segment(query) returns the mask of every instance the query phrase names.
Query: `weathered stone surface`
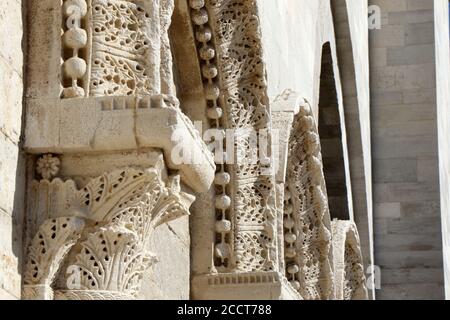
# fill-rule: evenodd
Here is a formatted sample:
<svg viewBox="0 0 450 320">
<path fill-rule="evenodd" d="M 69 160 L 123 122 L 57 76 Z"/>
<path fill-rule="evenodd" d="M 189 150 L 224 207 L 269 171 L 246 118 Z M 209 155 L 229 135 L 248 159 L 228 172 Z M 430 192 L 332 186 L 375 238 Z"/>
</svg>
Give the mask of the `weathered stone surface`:
<svg viewBox="0 0 450 320">
<path fill-rule="evenodd" d="M 444 297 L 442 276 L 446 269 L 442 262 L 442 233 L 440 217 L 442 209 L 439 204 L 444 185 L 439 182 L 437 156 L 446 158 L 448 153 L 439 144 L 437 132 L 442 129 L 442 111 L 438 112 L 439 101 L 444 105 L 448 94 L 439 93 L 439 85 L 443 91 L 448 91 L 447 71 L 448 65 L 448 29 L 448 16 L 444 17 L 442 13 L 447 11 L 448 2 L 419 0 L 407 1 L 385 1 L 371 0 L 370 4 L 378 5 L 387 16 L 382 29 L 371 32 L 371 49 L 376 50 L 383 59 L 382 47 L 386 49 L 386 65 L 381 65 L 375 61 L 371 63 L 372 95 L 372 140 L 374 164 L 374 188 L 375 228 L 381 235 L 375 238 L 376 261 L 381 268 L 381 289 L 378 293 L 379 299 L 440 299 Z M 439 37 L 446 38 L 440 40 L 434 35 L 439 28 Z"/>
<path fill-rule="evenodd" d="M 448 0 L 276 0 L 205 1 L 171 0 L 3 0 L 0 9 L 0 41 L 0 289 L 0 299 L 340 299 L 365 298 L 367 268 L 375 264 L 381 268 L 381 290 L 367 290 L 371 299 L 441 299 L 449 282 L 449 189 L 450 58 Z M 237 130 L 236 141 L 224 136 L 223 143 L 235 154 L 213 158 L 201 130 L 213 128 L 221 132 Z M 368 5 L 380 6 L 381 29 L 368 30 Z M 261 155 L 258 162 L 223 164 L 222 160 L 233 161 L 242 151 Z M 271 138 L 253 146 L 244 136 L 253 130 Z M 127 272 L 143 276 L 143 281 L 123 276 Z M 71 265 L 91 275 L 71 273 Z"/>
<path fill-rule="evenodd" d="M 23 87 L 23 61 L 24 57 L 23 46 L 22 0 L 5 0 L 0 3 L 0 28 L 7 31 L 0 34 L 0 165 L 0 299 L 20 299 L 21 294 L 22 240 L 25 174 L 24 167 L 24 158 L 19 149 L 20 136 L 22 131 Z"/>
</svg>

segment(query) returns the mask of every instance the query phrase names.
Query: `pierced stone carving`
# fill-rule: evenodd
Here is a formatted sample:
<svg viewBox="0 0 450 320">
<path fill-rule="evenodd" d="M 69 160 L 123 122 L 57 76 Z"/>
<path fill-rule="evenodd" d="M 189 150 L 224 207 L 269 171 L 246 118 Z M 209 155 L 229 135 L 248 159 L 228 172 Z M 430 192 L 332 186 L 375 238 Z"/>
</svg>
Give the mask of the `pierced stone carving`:
<svg viewBox="0 0 450 320">
<path fill-rule="evenodd" d="M 368 291 L 366 285 L 366 280 L 358 233 L 356 225 L 350 221 L 344 221 L 334 220 L 332 222 L 333 244 L 333 253 L 335 280 L 335 298 L 339 300 L 368 300 Z"/>
<path fill-rule="evenodd" d="M 155 90 L 148 60 L 148 52 L 152 50 L 152 40 L 146 30 L 151 27 L 152 21 L 151 17 L 144 7 L 130 1 L 114 0 L 92 0 L 92 23 L 93 29 L 92 52 L 92 66 L 90 83 L 91 95 L 96 96 L 125 95 L 135 95 L 156 93 L 160 90 Z"/>
<path fill-rule="evenodd" d="M 211 122 L 212 127 L 222 130 L 228 128 L 247 130 L 267 129 L 269 121 L 268 103 L 260 43 L 259 23 L 257 18 L 255 1 L 217 1 L 189 0 L 196 39 L 200 45 L 198 53 L 205 85 L 204 91 L 208 106 L 207 115 Z M 249 163 L 236 163 L 232 165 L 220 164 L 217 181 L 221 182 L 224 175 L 229 177 L 226 184 L 218 183 L 217 190 L 219 200 L 228 197 L 236 201 L 227 201 L 228 206 L 218 208 L 218 224 L 227 226 L 225 233 L 219 228 L 216 246 L 216 257 L 215 266 L 219 272 L 239 271 L 243 272 L 264 271 L 272 271 L 276 269 L 278 259 L 275 235 L 276 223 L 274 182 L 271 175 L 265 176 L 268 168 L 259 161 L 257 156 L 257 161 Z M 241 157 L 254 159 L 251 154 L 259 154 L 259 144 L 253 151 L 245 137 L 237 136 L 233 154 Z M 244 197 L 256 197 L 251 200 L 265 208 L 255 207 L 247 214 L 241 210 L 249 209 L 254 204 L 238 201 Z M 250 191 L 257 185 L 265 185 L 264 194 Z M 247 224 L 242 221 L 251 221 L 256 223 Z"/>
<path fill-rule="evenodd" d="M 111 292 L 126 292 L 133 296 L 139 292 L 141 277 L 144 271 L 157 261 L 155 256 L 145 252 L 144 242 L 140 241 L 138 233 L 132 231 L 123 225 L 112 225 L 106 228 L 101 228 L 96 232 L 88 235 L 88 239 L 81 243 L 81 249 L 71 267 L 79 272 L 79 286 L 78 290 L 87 290 Z"/>
<path fill-rule="evenodd" d="M 136 96 L 160 94 L 175 95 L 175 89 L 172 70 L 172 60 L 168 32 L 174 7 L 174 0 L 165 0 L 142 2 L 130 0 L 64 0 L 62 7 L 62 12 L 65 19 L 62 26 L 63 34 L 62 42 L 63 76 L 62 83 L 63 89 L 62 98 L 70 98 L 96 96 Z"/>
<path fill-rule="evenodd" d="M 62 262 L 70 250 L 81 236 L 81 232 L 84 227 L 84 221 L 80 218 L 56 218 L 45 221 L 40 227 L 30 246 L 24 276 L 24 299 L 42 299 L 44 300 L 53 299 L 53 291 L 51 287 Z"/>
<path fill-rule="evenodd" d="M 189 214 L 188 209 L 194 200 L 194 197 L 181 191 L 179 176 L 172 176 L 166 184 L 161 178 L 162 163 L 148 170 L 129 168 L 116 170 L 91 180 L 86 186 L 78 190 L 70 180 L 64 184 L 59 178 L 50 183 L 47 179 L 37 183 L 34 196 L 39 198 L 46 197 L 50 202 L 36 200 L 37 207 L 34 213 L 39 217 L 50 214 L 50 219 L 42 224 L 29 249 L 29 261 L 25 270 L 25 279 L 24 296 L 29 299 L 51 299 L 54 285 L 57 292 L 54 298 L 61 299 L 88 299 L 92 298 L 117 299 L 136 297 L 139 291 L 141 279 L 145 270 L 157 261 L 156 256 L 146 250 L 147 243 L 154 229 L 162 224 Z M 55 282 L 55 275 L 60 268 L 59 275 Z"/>
<path fill-rule="evenodd" d="M 306 103 L 301 109 L 299 115 L 295 121 L 289 141 L 288 161 L 284 200 L 284 231 L 286 271 L 286 275 L 291 282 L 292 286 L 298 290 L 304 299 L 332 299 L 334 295 L 331 240 L 331 226 L 325 182 L 322 165 L 320 143 L 315 120 L 310 105 Z"/>
<path fill-rule="evenodd" d="M 57 176 L 58 172 L 59 172 L 60 162 L 59 158 L 55 157 L 50 154 L 46 154 L 48 155 L 44 155 L 38 159 L 37 164 L 36 171 L 41 175 L 43 179 L 50 180 L 56 176 Z"/>
</svg>

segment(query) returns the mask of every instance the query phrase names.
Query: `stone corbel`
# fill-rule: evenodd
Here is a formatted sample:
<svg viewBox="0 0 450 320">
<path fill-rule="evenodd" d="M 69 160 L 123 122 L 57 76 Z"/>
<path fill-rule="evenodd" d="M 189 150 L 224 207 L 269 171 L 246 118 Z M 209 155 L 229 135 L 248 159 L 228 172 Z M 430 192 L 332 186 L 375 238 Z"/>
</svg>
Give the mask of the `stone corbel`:
<svg viewBox="0 0 450 320">
<path fill-rule="evenodd" d="M 25 269 L 23 299 L 133 299 L 137 297 L 143 273 L 157 261 L 156 255 L 146 250 L 147 244 L 155 228 L 165 223 L 189 214 L 189 208 L 195 197 L 181 190 L 180 178 L 177 174 L 164 180 L 162 172 L 166 169 L 162 161 L 151 168 L 129 168 L 118 169 L 93 179 L 83 187 L 77 188 L 74 181 L 61 179 L 33 181 L 29 215 L 34 216 L 36 234 L 29 247 L 28 260 Z"/>
</svg>

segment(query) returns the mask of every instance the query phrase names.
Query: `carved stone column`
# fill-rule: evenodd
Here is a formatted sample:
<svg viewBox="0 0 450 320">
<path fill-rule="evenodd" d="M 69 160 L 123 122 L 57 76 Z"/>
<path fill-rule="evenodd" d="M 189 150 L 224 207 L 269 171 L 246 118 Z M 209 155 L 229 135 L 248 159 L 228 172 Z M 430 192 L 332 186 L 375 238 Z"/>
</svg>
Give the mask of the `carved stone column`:
<svg viewBox="0 0 450 320">
<path fill-rule="evenodd" d="M 29 33 L 27 109 L 24 146 L 32 161 L 38 159 L 36 172 L 30 175 L 30 185 L 27 228 L 29 250 L 24 279 L 24 297 L 42 299 L 130 299 L 136 297 L 143 272 L 156 261 L 157 253 L 148 252 L 147 245 L 154 229 L 164 223 L 188 214 L 194 192 L 200 193 L 209 189 L 214 179 L 215 167 L 212 155 L 188 118 L 182 113 L 175 94 L 168 31 L 174 4 L 173 0 L 33 0 L 29 2 Z M 177 152 L 180 148 L 191 152 L 196 157 L 179 159 Z"/>
</svg>

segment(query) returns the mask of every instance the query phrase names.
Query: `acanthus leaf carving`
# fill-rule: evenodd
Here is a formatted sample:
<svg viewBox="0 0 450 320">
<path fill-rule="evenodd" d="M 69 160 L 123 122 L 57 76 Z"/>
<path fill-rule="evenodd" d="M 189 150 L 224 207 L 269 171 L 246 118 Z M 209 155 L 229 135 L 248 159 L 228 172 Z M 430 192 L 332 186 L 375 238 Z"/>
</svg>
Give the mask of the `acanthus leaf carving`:
<svg viewBox="0 0 450 320">
<path fill-rule="evenodd" d="M 63 261 L 70 250 L 76 243 L 79 238 L 84 227 L 84 220 L 74 217 L 64 217 L 47 220 L 41 225 L 30 246 L 25 267 L 24 276 L 24 299 L 44 299 L 38 292 L 51 291 L 50 287 L 55 279 L 57 273 Z M 37 289 L 39 287 L 48 289 L 43 290 Z"/>
<path fill-rule="evenodd" d="M 78 290 L 110 291 L 111 292 L 125 292 L 134 297 L 139 291 L 141 278 L 144 271 L 157 261 L 156 256 L 147 252 L 144 247 L 145 243 L 141 242 L 137 234 L 124 226 L 114 224 L 110 226 L 101 228 L 96 232 L 88 235 L 88 239 L 81 243 L 81 251 L 76 257 L 76 262 L 70 266 L 78 268 L 80 284 Z"/>
<path fill-rule="evenodd" d="M 205 95 L 209 108 L 207 113 L 213 127 L 222 130 L 230 128 L 237 129 L 241 132 L 267 130 L 269 125 L 269 114 L 265 70 L 262 58 L 261 37 L 255 2 L 251 0 L 233 1 L 213 0 L 215 1 L 190 1 L 191 17 L 195 27 L 196 38 L 199 43 L 199 56 L 205 81 Z M 244 202 L 243 197 L 255 196 L 254 203 L 266 203 L 267 207 L 273 205 L 266 200 L 275 196 L 274 182 L 271 176 L 263 174 L 267 168 L 258 158 L 260 146 L 257 142 L 253 149 L 249 136 L 239 134 L 235 137 L 234 154 L 246 161 L 229 165 L 220 164 L 218 175 L 229 174 L 230 179 L 226 184 L 218 183 L 218 200 L 226 198 L 237 199 L 225 207 L 221 206 L 217 208 L 218 225 L 231 225 L 226 230 L 216 227 L 217 239 L 215 250 L 216 254 L 214 266 L 220 272 L 240 272 L 273 271 L 277 269 L 278 259 L 276 240 L 274 236 L 276 207 L 268 207 L 262 213 L 258 206 L 250 210 L 256 215 L 243 211 L 253 204 Z M 250 194 L 254 180 L 266 186 L 265 198 L 257 194 Z M 264 221 L 256 225 L 246 225 L 245 221 Z M 254 159 L 256 154 L 256 161 L 248 161 L 249 158 Z M 248 249 L 247 244 L 253 249 Z"/>
<path fill-rule="evenodd" d="M 163 224 L 189 214 L 189 208 L 195 198 L 181 190 L 180 179 L 177 175 L 169 177 L 168 182 L 163 181 L 161 174 L 162 163 L 153 168 L 147 169 L 132 168 L 118 169 L 93 179 L 80 189 L 70 188 L 45 188 L 53 193 L 62 190 L 61 194 L 46 199 L 54 199 L 56 203 L 46 203 L 47 207 L 39 205 L 37 215 L 49 212 L 51 219 L 43 223 L 30 246 L 29 264 L 27 266 L 28 282 L 35 286 L 30 289 L 24 288 L 24 292 L 32 296 L 41 294 L 40 298 L 50 299 L 51 295 L 42 296 L 41 292 L 52 292 L 52 286 L 58 270 L 66 268 L 58 273 L 56 298 L 67 299 L 89 298 L 105 293 L 105 297 L 118 298 L 136 298 L 140 287 L 140 281 L 144 272 L 158 260 L 155 255 L 147 251 L 146 247 L 154 229 Z M 56 179 L 51 182 L 43 181 L 36 187 L 54 184 L 68 186 L 73 184 Z M 35 266 L 41 264 L 50 265 L 52 269 L 43 273 Z M 54 210 L 62 211 L 75 217 L 52 218 L 58 214 Z M 75 230 L 76 236 L 69 233 L 60 235 L 60 229 Z M 46 197 L 46 193 L 36 192 L 37 197 Z M 57 242 L 49 249 L 47 243 Z"/>
<path fill-rule="evenodd" d="M 334 299 L 334 280 L 331 235 L 331 223 L 321 156 L 320 141 L 316 124 L 310 105 L 306 102 L 300 110 L 299 114 L 294 121 L 293 128 L 289 139 L 288 160 L 284 198 L 284 230 L 286 275 L 294 288 L 298 290 L 304 299 L 313 300 Z"/>
</svg>

